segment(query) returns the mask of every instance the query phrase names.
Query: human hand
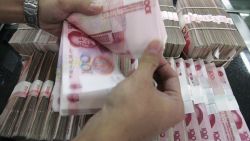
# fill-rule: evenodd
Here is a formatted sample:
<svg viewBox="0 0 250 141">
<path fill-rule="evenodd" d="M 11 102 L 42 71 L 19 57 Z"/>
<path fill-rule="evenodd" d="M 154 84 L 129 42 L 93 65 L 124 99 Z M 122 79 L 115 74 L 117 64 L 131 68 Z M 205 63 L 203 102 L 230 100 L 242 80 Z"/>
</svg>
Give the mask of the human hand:
<svg viewBox="0 0 250 141">
<path fill-rule="evenodd" d="M 161 44 L 157 41 L 153 41 L 144 53 L 138 69 L 126 79 L 113 89 L 103 109 L 90 119 L 83 131 L 74 141 L 90 141 L 97 141 L 101 140 L 104 141 L 108 140 L 131 141 L 140 141 L 149 139 L 159 134 L 160 132 L 173 126 L 184 118 L 184 108 L 180 90 L 180 86 L 177 74 L 163 58 L 160 54 L 162 54 Z M 154 86 L 154 76 L 157 77 L 158 89 Z"/>
<path fill-rule="evenodd" d="M 102 6 L 97 5 L 99 4 L 94 3 L 94 0 L 40 0 L 39 3 L 39 22 L 40 28 L 53 34 L 53 35 L 60 36 L 62 28 L 62 24 L 65 19 L 71 14 L 75 12 L 81 13 L 87 15 L 92 15 L 99 14 L 102 10 Z"/>
</svg>

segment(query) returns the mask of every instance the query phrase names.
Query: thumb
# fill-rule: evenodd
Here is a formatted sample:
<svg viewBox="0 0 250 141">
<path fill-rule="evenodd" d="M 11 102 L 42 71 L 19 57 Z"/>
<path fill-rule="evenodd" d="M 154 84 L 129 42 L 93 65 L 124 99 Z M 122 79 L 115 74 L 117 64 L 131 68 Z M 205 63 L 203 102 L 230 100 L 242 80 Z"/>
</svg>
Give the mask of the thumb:
<svg viewBox="0 0 250 141">
<path fill-rule="evenodd" d="M 156 40 L 155 40 L 151 42 L 144 52 L 142 57 L 140 61 L 140 63 L 138 69 L 138 74 L 143 75 L 144 78 L 148 77 L 152 78 L 154 74 L 154 73 L 159 66 L 162 58 L 163 52 L 163 45 L 160 41 Z"/>
<path fill-rule="evenodd" d="M 63 5 L 69 14 L 70 13 L 81 13 L 87 15 L 94 15 L 99 14 L 102 10 L 103 9 L 102 4 L 100 0 L 67 0 L 69 1 L 63 0 L 59 0 Z"/>
</svg>

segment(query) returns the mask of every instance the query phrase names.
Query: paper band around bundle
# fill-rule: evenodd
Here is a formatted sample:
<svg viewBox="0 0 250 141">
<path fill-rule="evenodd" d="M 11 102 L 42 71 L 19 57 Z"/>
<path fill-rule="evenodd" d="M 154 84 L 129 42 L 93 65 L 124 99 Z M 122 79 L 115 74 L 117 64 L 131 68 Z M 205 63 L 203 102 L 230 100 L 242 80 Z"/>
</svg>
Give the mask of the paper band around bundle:
<svg viewBox="0 0 250 141">
<path fill-rule="evenodd" d="M 23 82 L 19 82 L 15 87 L 10 97 L 10 98 L 17 97 L 26 97 L 28 93 L 31 86 L 31 83 L 26 81 L 21 81 Z"/>
<path fill-rule="evenodd" d="M 165 7 L 172 8 L 176 9 L 174 6 L 170 5 L 160 5 L 160 7 Z"/>
<path fill-rule="evenodd" d="M 175 57 L 166 57 L 164 56 L 165 59 L 170 59 L 171 58 L 176 59 L 180 58 L 181 55 L 179 55 Z"/>
<path fill-rule="evenodd" d="M 180 19 L 181 19 L 181 23 L 183 26 L 187 24 L 191 24 L 193 22 L 199 23 L 204 22 L 211 22 L 219 24 L 223 23 L 226 24 L 234 25 L 234 23 L 232 19 L 232 18 L 221 15 L 201 15 L 194 13 L 188 12 L 188 14 L 182 15 Z"/>
<path fill-rule="evenodd" d="M 176 12 L 165 11 L 161 11 L 161 18 L 164 20 L 162 21 L 167 20 L 179 22 L 179 18 Z"/>
<path fill-rule="evenodd" d="M 184 101 L 184 108 L 185 114 L 195 113 L 193 112 L 195 112 L 193 103 L 190 99 L 190 101 Z"/>
<path fill-rule="evenodd" d="M 173 28 L 180 29 L 180 27 L 178 26 L 165 26 L 165 28 Z"/>
</svg>

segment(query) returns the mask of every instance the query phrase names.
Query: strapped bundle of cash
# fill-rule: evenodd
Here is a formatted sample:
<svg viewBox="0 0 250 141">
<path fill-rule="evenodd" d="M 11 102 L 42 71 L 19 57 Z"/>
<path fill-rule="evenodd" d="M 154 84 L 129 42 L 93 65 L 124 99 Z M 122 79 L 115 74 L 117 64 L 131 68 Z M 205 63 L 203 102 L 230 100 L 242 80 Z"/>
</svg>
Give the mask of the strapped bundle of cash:
<svg viewBox="0 0 250 141">
<path fill-rule="evenodd" d="M 55 55 L 51 56 L 49 55 L 45 55 L 46 58 L 53 57 L 49 59 L 46 61 L 51 62 L 46 64 L 48 68 L 48 73 L 43 72 L 45 73 L 43 74 L 47 74 L 44 82 L 41 88 L 39 96 L 37 100 L 34 101 L 37 101 L 35 108 L 33 112 L 31 111 L 29 112 L 32 112 L 32 118 L 30 122 L 29 121 L 30 125 L 28 133 L 28 138 L 31 139 L 38 139 L 42 137 L 42 136 L 41 132 L 43 131 L 44 123 L 46 119 L 47 112 L 49 103 L 49 99 L 53 88 L 56 72 L 55 69 L 56 71 L 57 58 L 59 58 Z M 27 121 L 26 123 L 28 124 Z M 45 68 L 44 70 L 46 70 Z"/>
<path fill-rule="evenodd" d="M 179 19 L 177 14 L 176 9 L 173 5 L 173 1 L 171 0 L 159 0 L 160 7 L 161 11 L 161 13 L 164 23 L 165 27 L 168 37 L 166 42 L 164 56 L 167 57 L 179 57 L 181 54 L 183 50 L 186 43 L 182 33 L 181 30 L 179 23 Z"/>
<path fill-rule="evenodd" d="M 153 140 L 156 141 L 168 140 L 175 141 L 219 141 L 217 140 L 226 141 L 245 141 L 250 140 L 250 134 L 249 130 L 240 110 L 237 102 L 234 96 L 225 72 L 224 68 L 221 67 L 217 68 L 214 63 L 209 64 L 205 65 L 203 60 L 198 60 L 194 62 L 192 59 L 186 60 L 181 59 L 175 60 L 172 57 L 169 61 L 173 69 L 177 71 L 180 80 L 182 96 L 184 102 L 185 110 L 185 120 L 166 131 L 162 131 L 162 133 Z"/>
<path fill-rule="evenodd" d="M 60 56 L 62 61 L 62 77 L 60 101 L 60 115 L 82 114 L 91 113 L 95 112 L 100 109 L 105 101 L 107 95 L 113 87 L 115 87 L 120 81 L 124 79 L 123 75 L 120 71 L 118 64 L 117 56 L 113 54 L 108 50 L 91 39 L 85 34 L 77 29 L 67 22 L 65 21 L 63 26 L 63 30 L 61 38 Z"/>
<path fill-rule="evenodd" d="M 13 135 L 19 137 L 24 137 L 28 135 L 30 128 L 32 125 L 32 120 L 33 114 L 35 110 L 36 105 L 38 98 L 39 95 L 48 71 L 49 71 L 50 65 L 53 60 L 54 54 L 50 52 L 47 52 L 43 57 L 42 61 L 39 65 L 39 66 L 35 79 L 30 88 L 23 107 L 20 113 L 19 117 L 15 126 L 15 131 L 14 129 Z"/>
<path fill-rule="evenodd" d="M 177 10 L 180 22 L 185 39 L 187 43 L 184 49 L 185 56 L 195 59 L 202 58 L 209 62 L 216 61 L 215 63 L 218 65 L 222 65 L 227 62 L 231 60 L 243 50 L 247 46 L 242 38 L 229 14 L 226 13 L 221 2 L 218 0 L 198 0 L 200 1 L 192 0 L 178 0 L 177 5 Z"/>
<path fill-rule="evenodd" d="M 42 53 L 36 52 L 32 55 L 30 62 L 30 65 L 26 65 L 28 66 L 24 67 L 23 72 L 22 72 L 18 83 L 15 87 L 12 93 L 4 110 L 1 114 L 0 121 L 0 135 L 9 137 L 10 136 L 11 136 L 14 129 L 20 113 L 23 107 L 28 93 L 32 83 L 34 81 L 36 74 L 38 70 L 39 65 L 42 59 Z"/>
<path fill-rule="evenodd" d="M 57 52 L 59 48 L 58 45 L 58 38 L 42 30 L 36 29 L 28 26 L 24 24 L 19 24 L 17 31 L 15 32 L 9 42 L 10 45 L 22 56 L 30 56 L 32 55 L 34 51 L 38 50 L 39 51 L 44 51 L 42 52 L 50 51 Z"/>
<path fill-rule="evenodd" d="M 173 69 L 178 73 L 180 81 L 182 96 L 185 108 L 185 119 L 176 125 L 166 131 L 163 131 L 158 137 L 154 138 L 154 141 L 172 140 L 175 141 L 186 141 L 190 140 L 201 141 L 201 140 L 208 141 L 226 140 L 231 141 L 239 140 L 240 141 L 246 141 L 250 139 L 250 132 L 240 110 L 227 78 L 224 68 L 216 68 L 214 63 L 205 65 L 203 60 L 198 60 L 194 62 L 192 59 L 186 60 L 181 59 L 175 60 L 171 57 L 168 61 Z M 33 106 L 37 107 L 32 111 L 30 115 L 33 115 L 31 120 L 32 124 L 24 130 L 30 129 L 29 134 L 25 134 L 23 137 L 28 139 L 41 140 L 56 140 L 61 141 L 66 140 L 70 140 L 77 136 L 83 128 L 86 122 L 91 116 L 84 115 L 74 115 L 60 116 L 59 112 L 53 111 L 52 108 L 52 103 L 58 104 L 55 108 L 59 107 L 65 103 L 58 103 L 54 95 L 61 95 L 57 87 L 52 85 L 55 75 L 55 61 L 51 61 L 48 73 L 46 73 L 46 81 L 42 87 L 38 102 Z M 2 113 L 0 118 L 1 136 L 10 137 L 16 137 L 12 132 L 16 124 L 10 119 L 14 118 L 17 122 L 23 115 L 17 114 L 11 117 L 11 111 L 20 113 L 20 109 L 23 109 L 24 104 L 18 104 L 19 109 L 6 110 Z M 38 71 L 41 64 L 45 61 L 39 62 L 31 59 L 30 65 L 26 65 L 20 78 L 20 82 L 24 82 L 21 80 L 34 81 L 27 79 L 26 75 L 28 70 L 33 70 L 35 63 Z M 11 109 L 11 105 L 9 103 L 13 103 L 13 96 L 7 105 L 6 109 Z M 33 71 L 29 71 L 30 77 L 32 76 L 35 80 L 35 75 Z M 63 64 L 58 63 L 58 67 L 63 66 Z M 41 60 L 41 56 L 34 55 Z M 53 92 L 51 97 L 49 96 L 53 88 Z M 59 61 L 65 59 L 58 57 Z M 56 74 L 61 77 L 61 72 Z M 75 29 L 69 28 L 73 31 L 78 31 Z M 15 90 L 21 90 L 18 86 Z M 84 81 L 86 77 L 82 76 Z M 101 101 L 96 101 L 92 101 L 98 103 Z M 101 64 L 102 67 L 105 64 Z"/>
<path fill-rule="evenodd" d="M 19 82 L 15 88 L 9 100 L 9 101 L 0 117 L 0 136 L 9 137 L 18 137 L 37 140 L 70 140 L 77 135 L 83 127 L 85 123 L 85 116 L 71 116 L 61 117 L 58 112 L 53 112 L 52 107 L 52 97 L 50 97 L 53 87 L 53 82 L 55 78 L 57 58 L 59 58 L 52 53 L 48 52 L 44 55 L 35 51 L 35 54 L 28 60 L 24 63 Z M 47 80 L 43 83 L 42 82 L 43 80 Z M 36 96 L 31 94 L 35 94 L 36 92 Z M 37 96 L 38 93 L 39 99 Z"/>
</svg>

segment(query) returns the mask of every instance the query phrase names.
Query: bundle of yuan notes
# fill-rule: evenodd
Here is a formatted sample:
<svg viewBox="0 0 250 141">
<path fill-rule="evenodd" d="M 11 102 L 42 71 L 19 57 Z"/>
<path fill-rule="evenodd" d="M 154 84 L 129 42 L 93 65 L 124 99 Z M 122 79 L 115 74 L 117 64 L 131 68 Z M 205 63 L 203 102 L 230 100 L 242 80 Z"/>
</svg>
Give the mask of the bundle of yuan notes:
<svg viewBox="0 0 250 141">
<path fill-rule="evenodd" d="M 90 113 L 94 112 L 102 107 L 107 95 L 113 87 L 115 87 L 118 83 L 124 79 L 124 77 L 121 72 L 118 65 L 117 56 L 112 53 L 107 49 L 97 43 L 91 39 L 85 34 L 69 24 L 65 21 L 63 26 L 63 30 L 62 34 L 60 51 L 61 55 L 60 55 L 62 63 L 61 84 L 60 103 L 60 112 L 62 115 L 73 114 L 77 114 Z"/>
<path fill-rule="evenodd" d="M 136 58 L 140 57 L 145 49 L 152 39 L 158 39 L 165 43 L 167 38 L 167 35 L 165 30 L 163 21 L 161 17 L 161 13 L 158 0 L 129 0 L 131 1 L 123 0 L 92 0 L 96 3 L 103 6 L 103 11 L 101 14 L 94 16 L 86 16 L 82 14 L 75 13 L 68 17 L 67 21 L 68 21 L 77 27 L 99 43 L 103 45 L 109 49 L 113 52 L 119 54 L 124 54 L 128 55 L 132 58 Z"/>
<path fill-rule="evenodd" d="M 56 73 L 56 66 L 58 57 L 54 53 L 54 55 L 49 52 L 43 54 L 36 52 L 28 59 L 24 61 L 22 71 L 20 76 L 19 81 L 14 90 L 4 110 L 1 114 L 0 119 L 0 136 L 18 138 L 25 138 L 33 140 L 72 140 L 83 127 L 85 123 L 85 116 L 69 116 L 63 117 L 59 116 L 59 113 L 52 111 L 52 100 L 51 93 L 54 85 L 54 81 Z M 44 82 L 40 81 L 43 80 Z"/>
<path fill-rule="evenodd" d="M 55 55 L 51 52 L 46 52 L 40 64 L 36 75 L 34 81 L 31 86 L 30 88 L 23 107 L 20 113 L 13 132 L 13 136 L 18 136 L 16 137 L 22 136 L 26 136 L 28 135 L 30 131 L 30 127 L 34 124 L 33 121 L 35 110 L 39 95 L 41 94 L 42 87 L 47 85 L 45 82 L 46 77 L 51 67 L 51 63 L 52 63 L 55 57 Z"/>
<path fill-rule="evenodd" d="M 42 52 L 50 51 L 57 52 L 59 48 L 58 42 L 58 38 L 42 30 L 36 29 L 28 26 L 24 24 L 19 24 L 17 31 L 13 34 L 12 38 L 9 40 L 9 44 L 22 56 L 30 56 L 32 55 L 34 51 L 44 51 Z"/>
<path fill-rule="evenodd" d="M 30 59 L 31 60 L 28 60 L 26 65 L 24 66 L 20 76 L 18 84 L 15 87 L 12 93 L 4 110 L 1 114 L 0 119 L 0 135 L 9 136 L 11 136 L 13 131 L 15 127 L 15 125 L 19 117 L 20 112 L 21 112 L 23 107 L 30 88 L 35 78 L 40 63 L 42 59 L 42 53 L 35 52 Z"/>
<path fill-rule="evenodd" d="M 204 64 L 204 60 L 198 60 L 194 62 L 192 59 L 187 60 L 170 58 L 168 61 L 173 69 L 178 73 L 181 86 L 181 90 L 185 108 L 185 120 L 181 122 L 169 129 L 161 132 L 159 136 L 155 137 L 153 141 L 219 141 L 250 141 L 250 132 L 240 110 L 229 83 L 224 68 L 220 67 L 216 68 L 214 63 L 208 64 Z M 56 62 L 57 58 L 52 59 L 47 72 L 45 80 L 39 92 L 39 97 L 34 104 L 34 109 L 31 113 L 31 124 L 25 125 L 21 125 L 27 128 L 28 130 L 26 134 L 20 134 L 24 131 L 18 130 L 18 121 L 23 118 L 21 112 L 25 107 L 26 98 L 22 103 L 17 104 L 18 96 L 21 101 L 21 92 L 24 98 L 30 93 L 35 81 L 31 84 L 35 77 L 40 74 L 39 68 L 45 61 L 36 62 L 38 61 L 33 57 L 25 63 L 20 77 L 20 81 L 14 90 L 9 102 L 1 116 L 0 129 L 0 135 L 6 137 L 19 137 L 37 140 L 70 140 L 77 136 L 84 127 L 85 123 L 91 116 L 84 113 L 81 115 L 73 115 L 77 110 L 79 111 L 83 109 L 76 109 L 72 112 L 70 106 L 67 112 L 72 115 L 61 116 L 60 113 L 53 110 L 56 107 L 53 107 L 54 101 L 57 101 L 58 107 L 60 112 L 60 107 L 64 104 L 54 98 L 58 93 L 60 98 L 63 92 L 64 93 L 62 88 L 58 91 L 56 86 L 58 82 L 53 82 L 59 80 L 58 76 L 64 73 L 58 73 L 58 66 L 63 68 L 63 64 L 58 63 L 56 72 Z M 27 79 L 32 75 L 27 76 L 27 72 L 34 69 L 36 63 L 38 74 L 30 72 L 30 74 L 34 74 L 32 80 Z M 79 99 L 77 102 L 87 101 L 83 99 L 85 93 L 79 93 Z M 21 85 L 25 85 L 24 81 L 32 87 L 26 87 L 25 92 L 22 92 Z M 80 74 L 78 76 L 82 77 L 82 80 L 87 79 L 91 82 L 92 80 Z M 99 99 L 91 101 L 98 104 L 100 103 Z M 58 60 L 64 60 L 59 55 Z M 100 94 L 100 99 L 105 100 Z M 44 55 L 39 57 L 41 61 Z M 69 31 L 76 31 L 74 28 Z M 18 106 L 18 110 L 13 108 Z M 10 117 L 12 113 L 15 117 Z M 95 107 L 88 109 L 91 110 L 97 107 Z M 16 93 L 19 88 L 20 92 Z M 90 94 L 87 98 L 91 98 Z M 83 53 L 84 51 L 77 50 Z M 95 99 L 98 96 L 94 95 Z M 75 99 L 70 97 L 70 100 Z M 15 102 L 13 98 L 17 99 Z M 57 77 L 55 75 L 57 71 Z M 94 75 L 98 75 L 93 72 Z M 37 57 L 37 55 L 32 55 Z M 74 82 L 76 81 L 68 80 Z"/>
<path fill-rule="evenodd" d="M 165 27 L 168 37 L 166 42 L 164 56 L 167 57 L 179 57 L 181 54 L 186 43 L 179 24 L 179 19 L 177 14 L 176 9 L 173 5 L 173 1 L 171 0 L 159 0 L 160 7 L 161 11 L 162 18 L 164 22 Z"/>
<path fill-rule="evenodd" d="M 231 60 L 243 50 L 246 46 L 246 45 L 229 14 L 226 13 L 220 0 L 198 0 L 200 1 L 192 0 L 177 0 L 177 10 L 180 21 L 180 24 L 186 41 L 186 45 L 184 49 L 184 52 L 187 57 L 195 59 L 200 58 L 205 59 L 209 62 L 215 61 L 216 65 L 222 65 L 226 62 Z"/>
</svg>

